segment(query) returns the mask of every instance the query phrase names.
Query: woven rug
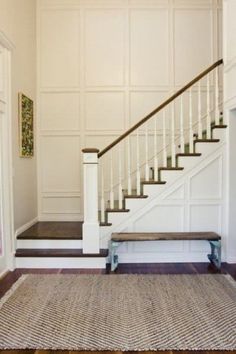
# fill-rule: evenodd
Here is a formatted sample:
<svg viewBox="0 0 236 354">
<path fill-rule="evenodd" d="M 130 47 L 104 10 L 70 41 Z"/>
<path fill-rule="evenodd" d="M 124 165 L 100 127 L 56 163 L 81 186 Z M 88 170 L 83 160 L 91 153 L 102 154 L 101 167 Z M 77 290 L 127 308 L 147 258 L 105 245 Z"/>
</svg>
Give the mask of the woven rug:
<svg viewBox="0 0 236 354">
<path fill-rule="evenodd" d="M 166 350 L 236 350 L 236 284 L 229 276 L 219 275 L 27 275 L 20 278 L 0 302 L 0 349 L 18 349 L 117 350 L 123 351 Z"/>
</svg>

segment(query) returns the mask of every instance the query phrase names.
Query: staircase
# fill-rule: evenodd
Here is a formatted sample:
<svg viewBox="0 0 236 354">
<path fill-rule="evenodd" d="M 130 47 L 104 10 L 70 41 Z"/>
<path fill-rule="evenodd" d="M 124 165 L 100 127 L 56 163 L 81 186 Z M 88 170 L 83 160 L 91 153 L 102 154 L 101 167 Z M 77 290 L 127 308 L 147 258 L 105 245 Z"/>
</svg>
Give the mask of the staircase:
<svg viewBox="0 0 236 354">
<path fill-rule="evenodd" d="M 226 139 L 225 134 L 226 125 L 223 118 L 223 108 L 220 99 L 219 78 L 223 61 L 219 60 L 174 94 L 149 114 L 100 152 L 97 148 L 83 149 L 84 183 L 84 221 L 80 239 L 49 241 L 30 240 L 21 236 L 17 239 L 16 263 L 18 267 L 56 267 L 59 263 L 61 268 L 79 267 L 92 268 L 104 268 L 112 233 L 127 232 L 134 233 L 136 228 L 132 225 L 137 221 L 149 215 L 151 225 L 155 221 L 151 215 L 152 205 L 162 205 L 164 200 L 186 180 L 192 178 L 193 172 L 211 164 L 217 154 L 223 153 Z M 159 230 L 160 226 L 157 222 L 155 232 L 162 232 L 170 230 Z M 183 231 L 191 232 L 185 224 L 184 230 L 175 230 L 176 232 Z M 212 231 L 216 230 L 193 230 L 195 231 Z M 149 227 L 146 223 L 147 231 Z"/>
</svg>

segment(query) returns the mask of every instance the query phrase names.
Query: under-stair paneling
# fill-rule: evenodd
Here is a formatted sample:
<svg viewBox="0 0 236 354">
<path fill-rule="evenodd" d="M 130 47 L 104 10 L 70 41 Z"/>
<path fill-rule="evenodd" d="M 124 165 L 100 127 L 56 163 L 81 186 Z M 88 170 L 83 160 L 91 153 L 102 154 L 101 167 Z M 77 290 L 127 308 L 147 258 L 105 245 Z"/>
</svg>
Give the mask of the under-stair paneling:
<svg viewBox="0 0 236 354">
<path fill-rule="evenodd" d="M 218 44 L 220 31 L 216 31 L 220 20 L 221 1 L 194 0 L 37 0 L 38 96 L 37 116 L 38 132 L 38 174 L 39 219 L 44 220 L 83 220 L 82 170 L 81 147 L 97 147 L 101 149 L 153 109 L 164 99 L 168 97 L 184 83 L 221 56 Z M 131 137 L 131 172 L 135 167 L 135 136 Z M 108 193 L 109 169 L 105 168 L 105 189 Z M 162 144 L 162 138 L 160 134 L 162 123 L 158 123 L 158 149 Z M 197 90 L 193 88 L 193 108 L 197 106 Z M 179 126 L 179 108 L 177 103 L 176 108 L 176 132 Z M 114 181 L 118 178 L 117 163 L 114 163 Z M 149 143 L 150 156 L 153 152 L 153 135 Z M 127 155 L 122 162 L 123 171 L 127 168 Z M 185 123 L 188 118 L 188 109 L 186 104 L 184 114 Z M 144 135 L 141 131 L 140 146 L 143 146 Z M 109 166 L 109 159 L 107 155 L 107 159 L 103 166 Z M 153 133 L 154 126 L 149 126 L 149 132 Z M 204 81 L 201 89 L 206 90 L 206 85 Z M 117 150 L 113 161 L 117 162 Z M 167 132 L 169 125 L 167 113 Z M 202 105 L 204 110 L 205 104 L 203 100 Z M 140 154 L 145 153 L 142 148 Z"/>
<path fill-rule="evenodd" d="M 225 150 L 226 146 L 222 137 L 221 142 L 215 145 L 214 150 L 208 151 L 208 150 L 195 160 L 195 164 L 193 164 L 179 173 L 179 177 L 163 186 L 161 190 L 157 191 L 159 186 L 149 186 L 153 192 L 149 194 L 149 198 L 145 199 L 142 205 L 136 208 L 132 214 L 123 217 L 123 221 L 119 220 L 116 224 L 112 225 L 110 230 L 104 230 L 102 239 L 104 246 L 109 239 L 111 232 L 121 232 L 125 229 L 129 232 L 202 232 L 212 231 L 217 233 L 222 236 L 223 252 L 223 260 L 225 256 L 227 235 L 226 230 L 226 217 L 225 213 L 226 201 L 226 176 L 224 172 L 226 161 Z M 207 261 L 207 255 L 210 251 L 210 247 L 207 241 L 154 241 L 150 242 L 131 242 L 126 252 L 119 253 L 119 262 L 123 263 L 130 262 L 185 262 L 194 261 L 202 262 Z"/>
</svg>

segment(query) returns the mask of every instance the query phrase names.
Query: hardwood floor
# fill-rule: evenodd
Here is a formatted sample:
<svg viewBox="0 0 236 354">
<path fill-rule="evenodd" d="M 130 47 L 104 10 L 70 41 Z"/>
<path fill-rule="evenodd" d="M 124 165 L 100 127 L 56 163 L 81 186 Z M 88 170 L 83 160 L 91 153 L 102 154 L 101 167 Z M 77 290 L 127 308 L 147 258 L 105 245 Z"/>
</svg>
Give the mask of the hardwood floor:
<svg viewBox="0 0 236 354">
<path fill-rule="evenodd" d="M 157 264 L 120 264 L 115 274 L 210 274 L 218 273 L 229 274 L 236 280 L 236 264 L 229 264 L 223 263 L 222 266 L 221 272 L 217 271 L 215 267 L 208 263 L 178 263 L 172 264 L 165 263 Z M 23 274 L 98 274 L 109 273 L 109 268 L 105 271 L 94 269 L 95 270 L 82 269 L 18 269 L 7 274 L 4 278 L 0 280 L 0 298 L 5 294 L 19 277 Z M 69 353 L 78 354 L 89 354 L 85 351 L 59 351 L 27 350 L 1 350 L 0 354 L 71 354 Z M 230 354 L 228 353 L 236 354 L 236 351 L 162 351 L 149 351 L 147 352 L 139 352 L 139 354 L 213 354 Z M 91 354 L 121 354 L 123 353 L 118 351 L 110 352 L 101 352 L 91 352 Z M 136 352 L 124 352 L 124 354 L 133 354 Z"/>
</svg>

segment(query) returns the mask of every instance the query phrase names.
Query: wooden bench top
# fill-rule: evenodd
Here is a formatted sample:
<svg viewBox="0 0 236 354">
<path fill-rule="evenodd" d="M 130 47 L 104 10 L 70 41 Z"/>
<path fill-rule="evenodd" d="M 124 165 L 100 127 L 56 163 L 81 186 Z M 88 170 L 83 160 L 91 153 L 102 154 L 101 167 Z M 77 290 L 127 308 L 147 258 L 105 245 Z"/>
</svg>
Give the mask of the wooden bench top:
<svg viewBox="0 0 236 354">
<path fill-rule="evenodd" d="M 128 241 L 144 241 L 167 240 L 209 240 L 213 241 L 220 240 L 221 238 L 217 233 L 213 232 L 173 232 L 151 233 L 147 232 L 143 233 L 142 232 L 138 233 L 133 233 L 129 232 L 131 233 L 113 233 L 111 237 L 112 242 L 113 241 L 121 242 Z"/>
</svg>

